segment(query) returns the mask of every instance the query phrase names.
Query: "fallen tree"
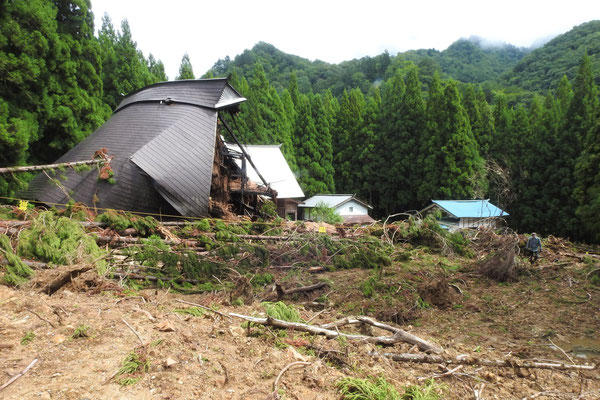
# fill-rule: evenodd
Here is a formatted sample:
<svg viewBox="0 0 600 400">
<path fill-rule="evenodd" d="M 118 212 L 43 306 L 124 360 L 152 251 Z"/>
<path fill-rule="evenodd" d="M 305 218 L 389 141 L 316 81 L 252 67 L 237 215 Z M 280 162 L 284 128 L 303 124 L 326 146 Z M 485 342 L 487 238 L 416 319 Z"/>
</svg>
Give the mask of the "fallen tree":
<svg viewBox="0 0 600 400">
<path fill-rule="evenodd" d="M 395 333 L 391 336 L 369 336 L 357 334 L 350 334 L 328 329 L 318 326 L 280 320 L 269 317 L 265 318 L 259 318 L 233 313 L 229 313 L 230 316 L 240 318 L 252 323 L 284 329 L 290 329 L 325 336 L 329 339 L 340 337 L 344 337 L 349 340 L 357 340 L 375 344 L 390 345 L 400 342 L 404 342 L 415 345 L 421 350 L 440 354 L 443 350 L 438 346 L 428 342 L 416 336 L 397 328 L 392 327 L 373 320 L 367 317 L 356 317 L 362 319 L 361 322 Z"/>
</svg>

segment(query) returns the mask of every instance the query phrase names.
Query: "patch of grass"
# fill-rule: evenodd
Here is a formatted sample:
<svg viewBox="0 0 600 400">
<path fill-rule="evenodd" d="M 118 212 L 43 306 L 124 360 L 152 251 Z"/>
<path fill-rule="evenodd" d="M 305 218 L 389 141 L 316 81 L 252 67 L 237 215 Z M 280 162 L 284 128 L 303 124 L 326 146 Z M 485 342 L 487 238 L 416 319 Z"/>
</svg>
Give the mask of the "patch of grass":
<svg viewBox="0 0 600 400">
<path fill-rule="evenodd" d="M 336 386 L 341 395 L 341 400 L 400 400 L 401 397 L 397 390 L 382 377 L 377 378 L 363 379 L 346 377 L 337 382 Z"/>
<path fill-rule="evenodd" d="M 27 345 L 27 344 L 31 343 L 36 336 L 34 332 L 32 331 L 27 331 L 21 339 L 20 343 L 22 344 L 20 345 Z"/>
<path fill-rule="evenodd" d="M 290 322 L 301 322 L 300 315 L 298 310 L 292 306 L 287 306 L 284 302 L 280 301 L 278 302 L 265 302 L 261 303 L 269 317 Z"/>
<path fill-rule="evenodd" d="M 201 317 L 205 315 L 205 310 L 202 309 L 197 307 L 187 307 L 189 308 L 179 309 L 174 309 L 173 312 L 184 314 L 186 314 L 197 317 Z"/>
<path fill-rule="evenodd" d="M 274 282 L 274 278 L 273 274 L 269 273 L 266 273 L 262 274 L 258 273 L 251 278 L 250 283 L 255 287 L 263 287 Z"/>
<path fill-rule="evenodd" d="M 116 382 L 123 386 L 133 385 L 134 384 L 141 380 L 141 375 L 148 372 L 150 368 L 150 363 L 147 359 L 145 352 L 145 347 L 128 354 L 122 362 L 121 367 L 115 376 Z"/>
<path fill-rule="evenodd" d="M 71 334 L 71 339 L 84 338 L 89 337 L 89 335 L 88 331 L 91 329 L 90 326 L 84 325 L 79 325 L 74 331 L 72 335 Z"/>
<path fill-rule="evenodd" d="M 442 399 L 444 387 L 442 385 L 435 383 L 434 379 L 428 379 L 423 386 L 414 385 L 406 386 L 404 394 L 399 398 L 402 400 L 435 400 Z"/>
</svg>

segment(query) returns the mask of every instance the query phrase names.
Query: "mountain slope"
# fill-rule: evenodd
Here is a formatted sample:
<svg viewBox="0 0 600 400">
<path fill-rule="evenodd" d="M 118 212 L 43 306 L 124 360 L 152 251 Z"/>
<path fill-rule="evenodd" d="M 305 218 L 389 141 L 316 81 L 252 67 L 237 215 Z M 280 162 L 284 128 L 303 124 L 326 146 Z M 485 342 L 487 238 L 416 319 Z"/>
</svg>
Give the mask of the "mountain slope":
<svg viewBox="0 0 600 400">
<path fill-rule="evenodd" d="M 574 77 L 585 50 L 590 57 L 596 76 L 596 83 L 600 85 L 600 21 L 591 21 L 575 27 L 570 31 L 555 38 L 542 47 L 533 51 L 525 57 L 508 73 L 501 78 L 500 83 L 506 85 L 513 85 L 529 90 L 544 91 L 555 87 L 565 73 L 571 81 Z"/>
<path fill-rule="evenodd" d="M 436 70 L 449 77 L 460 81 L 472 83 L 496 80 L 501 74 L 509 70 L 519 62 L 528 51 L 509 45 L 485 47 L 479 38 L 459 39 L 444 51 L 430 50 L 412 50 L 392 56 L 385 52 L 374 57 L 365 57 L 336 64 L 330 64 L 319 60 L 313 61 L 280 51 L 271 44 L 260 42 L 250 50 L 246 50 L 232 60 L 228 57 L 217 61 L 209 72 L 216 76 L 223 76 L 235 70 L 247 78 L 251 76 L 254 64 L 258 62 L 262 63 L 269 81 L 280 91 L 288 85 L 290 73 L 296 70 L 299 90 L 303 92 L 322 92 L 330 88 L 335 95 L 340 95 L 344 89 L 359 88 L 366 94 L 375 82 L 386 77 L 390 65 L 397 67 L 407 61 L 416 63 L 425 75 Z"/>
</svg>

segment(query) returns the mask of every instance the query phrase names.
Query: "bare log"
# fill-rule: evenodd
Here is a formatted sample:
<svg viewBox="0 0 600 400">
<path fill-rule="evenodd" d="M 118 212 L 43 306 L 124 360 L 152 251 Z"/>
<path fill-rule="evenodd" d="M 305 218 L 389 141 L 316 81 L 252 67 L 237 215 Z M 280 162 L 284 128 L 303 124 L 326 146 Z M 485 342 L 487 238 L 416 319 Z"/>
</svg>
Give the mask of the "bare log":
<svg viewBox="0 0 600 400">
<path fill-rule="evenodd" d="M 52 268 L 51 266 L 46 263 L 27 260 L 20 259 L 26 265 L 34 269 L 48 269 Z M 4 258 L 0 257 L 0 265 L 7 265 L 8 261 Z"/>
<path fill-rule="evenodd" d="M 32 166 L 26 166 L 8 167 L 0 168 L 0 175 L 5 174 L 17 172 L 24 172 L 44 170 L 51 170 L 59 168 L 64 168 L 66 167 L 71 168 L 79 166 L 89 165 L 93 165 L 101 163 L 107 163 L 108 161 L 104 159 L 96 159 L 92 160 L 61 163 L 51 164 Z"/>
<path fill-rule="evenodd" d="M 403 331 L 399 330 L 392 336 L 379 336 L 375 337 L 357 334 L 349 334 L 327 329 L 317 326 L 300 323 L 284 321 L 268 317 L 266 318 L 259 318 L 233 313 L 229 313 L 229 315 L 235 317 L 243 319 L 247 321 L 267 326 L 272 326 L 277 328 L 297 330 L 314 334 L 323 335 L 329 339 L 342 336 L 349 340 L 358 340 L 376 344 L 389 345 L 401 342 L 406 342 L 410 337 L 403 335 Z M 423 340 L 419 340 L 419 343 L 413 343 L 414 341 L 407 343 L 416 344 L 422 351 L 431 351 L 437 353 L 441 352 L 440 348 Z"/>
<path fill-rule="evenodd" d="M 598 368 L 598 365 L 586 365 L 568 364 L 557 362 L 542 362 L 510 359 L 498 360 L 481 359 L 472 357 L 445 357 L 437 355 L 412 354 L 408 353 L 387 353 L 369 352 L 369 355 L 377 357 L 386 357 L 398 362 L 428 363 L 435 364 L 446 364 L 471 365 L 495 367 L 506 368 L 534 368 L 543 369 L 566 370 L 594 370 Z"/>
<path fill-rule="evenodd" d="M 284 295 L 294 294 L 295 293 L 311 291 L 319 289 L 328 286 L 328 283 L 324 282 L 319 283 L 307 286 L 289 289 L 284 291 Z"/>
<path fill-rule="evenodd" d="M 394 333 L 394 336 L 401 338 L 403 342 L 404 342 L 418 346 L 421 351 L 431 351 L 435 353 L 441 353 L 442 349 L 422 339 L 403 330 L 377 321 L 365 316 L 358 316 L 356 317 L 347 317 L 332 323 L 321 325 L 321 327 L 327 329 L 338 328 L 347 325 L 353 325 L 363 323 L 388 331 Z"/>
<path fill-rule="evenodd" d="M 90 266 L 84 266 L 69 270 L 62 274 L 56 279 L 46 285 L 42 291 L 44 293 L 51 295 L 57 291 L 62 287 L 68 283 L 74 278 L 87 271 L 91 270 L 94 267 Z"/>
<path fill-rule="evenodd" d="M 177 283 L 182 283 L 199 284 L 200 282 L 196 280 L 192 280 L 184 279 L 180 278 L 158 277 L 151 275 L 140 274 L 121 272 L 118 271 L 114 272 L 110 272 L 109 275 L 115 278 L 126 279 L 147 280 L 152 282 L 156 282 L 159 280 L 165 281 L 169 281 L 173 280 Z"/>
</svg>

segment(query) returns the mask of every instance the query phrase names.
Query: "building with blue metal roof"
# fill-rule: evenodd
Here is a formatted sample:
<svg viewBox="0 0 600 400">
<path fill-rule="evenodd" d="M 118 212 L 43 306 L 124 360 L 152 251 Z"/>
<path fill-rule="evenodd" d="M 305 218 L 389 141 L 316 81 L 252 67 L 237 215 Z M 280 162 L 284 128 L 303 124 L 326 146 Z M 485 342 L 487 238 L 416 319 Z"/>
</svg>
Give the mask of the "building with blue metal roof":
<svg viewBox="0 0 600 400">
<path fill-rule="evenodd" d="M 431 204 L 419 212 L 424 215 L 437 211 L 441 211 L 440 225 L 446 229 L 453 231 L 458 229 L 484 227 L 495 227 L 505 217 L 510 216 L 507 212 L 499 208 L 490 202 L 488 198 L 480 200 L 432 200 Z"/>
</svg>

